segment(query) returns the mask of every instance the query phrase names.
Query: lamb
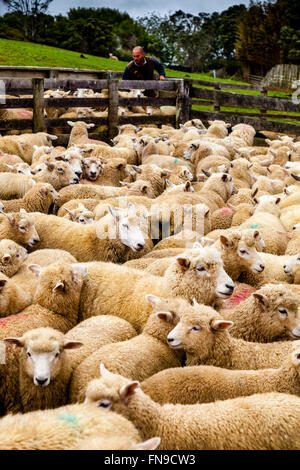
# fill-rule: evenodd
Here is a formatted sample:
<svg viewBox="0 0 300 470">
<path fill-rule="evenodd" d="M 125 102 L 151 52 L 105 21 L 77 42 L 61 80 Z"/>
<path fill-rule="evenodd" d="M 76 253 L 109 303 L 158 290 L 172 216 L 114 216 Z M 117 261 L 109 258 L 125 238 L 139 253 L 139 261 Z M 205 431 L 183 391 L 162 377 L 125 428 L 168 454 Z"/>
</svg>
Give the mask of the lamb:
<svg viewBox="0 0 300 470">
<path fill-rule="evenodd" d="M 105 261 L 121 262 L 127 260 L 130 250 L 141 252 L 145 246 L 145 241 L 140 226 L 143 219 L 135 214 L 135 206 L 132 204 L 128 204 L 128 208 L 120 210 L 109 206 L 110 213 L 95 224 L 83 225 L 79 224 L 75 224 L 65 219 L 51 215 L 47 215 L 36 213 L 34 215 L 35 222 L 40 238 L 40 248 L 58 248 L 68 250 L 79 262 L 107 260 Z"/>
<path fill-rule="evenodd" d="M 87 158 L 83 159 L 83 178 L 87 180 L 94 181 L 96 181 L 103 169 L 102 161 L 98 158 L 94 157 L 89 157 L 91 158 Z M 81 183 L 85 181 L 84 180 L 82 181 L 81 179 Z"/>
<path fill-rule="evenodd" d="M 244 340 L 232 337 L 227 330 L 233 325 L 233 321 L 225 320 L 213 308 L 195 303 L 193 307 L 188 308 L 181 314 L 179 323 L 168 335 L 169 346 L 175 349 L 183 349 L 186 353 L 186 365 L 194 365 L 203 364 L 212 365 L 229 369 L 254 370 L 268 368 L 277 368 L 281 366 L 285 356 L 293 351 L 294 344 L 296 348 L 300 345 L 300 341 L 286 341 L 266 343 L 262 343 L 248 342 Z M 189 334 L 192 330 L 193 334 Z"/>
<path fill-rule="evenodd" d="M 69 359 L 72 370 L 76 375 L 77 368 L 91 355 L 97 350 L 108 344 L 116 343 L 122 341 L 126 341 L 136 336 L 136 331 L 130 323 L 118 317 L 110 315 L 101 315 L 93 317 L 81 322 L 73 328 L 67 332 L 65 336 L 66 340 L 79 342 L 82 343 L 82 347 L 73 351 L 69 354 Z M 87 371 L 90 373 L 91 369 Z"/>
<path fill-rule="evenodd" d="M 239 226 L 240 230 L 252 228 L 258 229 L 265 243 L 265 252 L 273 254 L 282 255 L 284 254 L 286 249 L 288 240 L 286 236 L 286 231 L 280 219 L 280 211 L 279 206 L 280 198 L 273 196 L 260 196 L 258 205 L 257 205 L 253 216 Z"/>
<path fill-rule="evenodd" d="M 287 393 L 300 396 L 300 383 L 299 379 L 300 367 L 300 350 L 298 346 L 290 355 L 289 353 L 279 369 L 262 369 L 255 371 L 246 371 L 232 370 L 211 366 L 195 366 L 166 369 L 150 377 L 141 383 L 141 389 L 153 400 L 163 405 L 167 403 L 178 404 L 176 403 L 184 404 L 207 403 L 219 400 L 226 400 L 237 397 L 248 396 L 257 393 L 263 393 L 274 392 Z"/>
<path fill-rule="evenodd" d="M 94 216 L 93 212 L 87 210 L 85 206 L 81 203 L 79 203 L 75 209 L 71 210 L 66 207 L 64 207 L 64 211 L 66 212 L 65 218 L 73 222 L 75 222 L 83 224 L 90 224 L 94 222 Z"/>
<path fill-rule="evenodd" d="M 85 144 L 90 142 L 90 140 L 88 136 L 88 129 L 95 127 L 95 124 L 91 123 L 92 124 L 88 124 L 82 121 L 73 122 L 68 120 L 68 124 L 72 127 L 71 133 L 69 138 L 68 147 L 70 147 L 77 144 Z"/>
<path fill-rule="evenodd" d="M 19 245 L 13 241 L 8 239 L 2 239 L 0 242 L 0 272 L 4 274 L 9 278 L 13 276 L 19 269 L 28 256 L 27 250 Z"/>
<path fill-rule="evenodd" d="M 221 167 L 226 169 L 222 170 L 228 173 L 229 171 L 231 162 L 226 158 L 222 156 L 218 155 L 210 155 L 200 160 L 197 166 L 197 174 L 202 174 L 200 173 L 204 171 L 203 170 L 212 172 L 216 172 L 216 168 Z"/>
<path fill-rule="evenodd" d="M 152 154 L 147 157 L 147 159 L 142 163 L 145 164 L 154 164 L 164 169 L 174 170 L 179 166 L 186 166 L 193 174 L 194 172 L 194 165 L 180 158 L 172 156 L 166 155 Z"/>
<path fill-rule="evenodd" d="M 102 364 L 101 371 L 101 378 L 91 382 L 87 390 L 86 404 L 94 404 L 94 406 L 105 406 L 127 418 L 135 425 L 144 439 L 154 435 L 159 435 L 161 439 L 160 448 L 165 450 L 170 449 L 240 450 L 261 449 L 298 449 L 300 444 L 299 433 L 300 403 L 299 397 L 287 394 L 270 393 L 266 394 L 259 394 L 206 404 L 184 405 L 173 405 L 169 404 L 162 406 L 154 402 L 140 389 L 139 382 L 133 381 L 119 375 L 110 373 Z M 278 434 L 278 426 L 283 427 L 282 433 Z"/>
<path fill-rule="evenodd" d="M 139 443 L 141 440 L 140 435 L 132 423 L 118 414 L 97 408 L 93 405 L 81 404 L 69 405 L 49 410 L 40 410 L 25 414 L 8 415 L 0 420 L 0 432 L 1 438 L 0 449 L 11 450 L 75 450 L 83 444 L 92 439 L 97 439 L 102 438 L 104 442 L 115 443 L 115 448 L 119 448 L 118 445 L 119 437 L 123 443 L 125 435 L 130 443 Z"/>
<path fill-rule="evenodd" d="M 151 308 L 146 302 L 144 297 L 149 291 L 157 296 L 172 296 L 184 298 L 191 302 L 194 297 L 200 302 L 208 304 L 214 303 L 217 297 L 227 298 L 232 294 L 234 286 L 229 276 L 225 273 L 219 252 L 215 248 L 206 247 L 197 253 L 189 254 L 183 253 L 173 260 L 162 278 L 157 276 L 147 275 L 139 270 L 110 263 L 92 263 L 86 264 L 88 275 L 81 294 L 81 314 L 84 319 L 94 315 L 112 314 L 128 320 L 139 332 L 143 327 L 151 313 Z M 126 297 L 126 303 L 123 302 Z"/>
<path fill-rule="evenodd" d="M 67 388 L 71 375 L 71 364 L 65 350 L 80 347 L 82 343 L 73 341 L 67 341 L 62 333 L 52 328 L 38 328 L 25 332 L 20 338 L 3 338 L 4 343 L 17 346 L 20 350 L 14 353 L 14 359 L 19 362 L 19 377 L 20 411 L 28 412 L 41 409 L 54 408 L 64 405 L 67 401 Z M 6 376 L 10 367 L 10 361 L 6 361 L 5 365 L 6 371 Z"/>
<path fill-rule="evenodd" d="M 10 200 L 6 201 L 2 200 L 3 205 L 6 212 L 19 212 L 22 208 L 27 212 L 37 212 L 48 213 L 51 205 L 58 202 L 59 195 L 51 185 L 46 183 L 38 183 L 26 192 L 22 199 L 18 199 Z"/>
<path fill-rule="evenodd" d="M 22 209 L 17 213 L 4 213 L 0 214 L 0 240 L 5 239 L 10 239 L 23 246 L 27 246 L 32 247 L 38 243 L 39 243 L 40 239 L 35 226 L 34 219 L 32 215 L 28 214 Z"/>
<path fill-rule="evenodd" d="M 4 173 L 0 173 L 0 195 L 1 199 L 11 199 L 22 198 L 28 190 L 32 188 L 36 183 L 32 176 L 11 173 L 7 173 L 3 172 Z"/>
<path fill-rule="evenodd" d="M 154 307 L 154 311 L 149 317 L 141 334 L 126 341 L 107 344 L 96 351 L 92 354 L 84 361 L 80 365 L 74 372 L 70 386 L 70 398 L 71 402 L 80 402 L 84 401 L 87 386 L 89 381 L 98 377 L 99 365 L 104 360 L 115 373 L 120 373 L 125 374 L 133 380 L 143 380 L 157 372 L 166 368 L 180 366 L 180 356 L 169 349 L 167 342 L 167 335 L 172 329 L 178 321 L 181 309 L 185 307 L 186 302 L 179 298 L 162 299 L 152 295 L 146 295 L 146 300 Z M 141 363 L 141 356 L 143 359 Z"/>
<path fill-rule="evenodd" d="M 299 307 L 299 296 L 294 293 L 292 289 L 283 284 L 266 284 L 261 288 L 253 293 L 245 300 L 233 309 L 223 309 L 219 311 L 224 319 L 233 321 L 234 324 L 230 330 L 230 334 L 234 337 L 253 342 L 269 342 L 290 339 L 296 339 L 300 338 L 300 317 L 298 313 Z"/>
</svg>

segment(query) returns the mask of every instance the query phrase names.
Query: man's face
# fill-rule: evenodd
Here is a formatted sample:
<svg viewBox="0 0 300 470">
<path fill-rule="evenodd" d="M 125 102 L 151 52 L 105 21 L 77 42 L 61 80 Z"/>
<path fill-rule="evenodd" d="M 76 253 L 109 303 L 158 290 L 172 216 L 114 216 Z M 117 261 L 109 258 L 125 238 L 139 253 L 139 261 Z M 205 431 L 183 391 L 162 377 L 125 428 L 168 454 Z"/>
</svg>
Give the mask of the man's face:
<svg viewBox="0 0 300 470">
<path fill-rule="evenodd" d="M 133 51 L 133 57 L 134 61 L 138 64 L 143 64 L 144 62 L 145 53 L 144 53 L 140 51 Z"/>
</svg>

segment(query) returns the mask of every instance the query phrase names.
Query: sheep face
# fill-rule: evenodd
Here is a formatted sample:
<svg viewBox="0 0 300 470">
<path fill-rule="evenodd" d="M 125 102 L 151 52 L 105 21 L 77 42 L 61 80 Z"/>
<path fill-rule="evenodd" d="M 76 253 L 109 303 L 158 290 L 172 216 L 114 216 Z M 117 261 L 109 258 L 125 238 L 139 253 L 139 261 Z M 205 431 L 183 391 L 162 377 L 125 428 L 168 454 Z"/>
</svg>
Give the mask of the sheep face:
<svg viewBox="0 0 300 470">
<path fill-rule="evenodd" d="M 194 302 L 194 306 L 183 312 L 177 325 L 169 334 L 167 338 L 169 346 L 173 349 L 182 349 L 186 352 L 191 354 L 196 353 L 198 358 L 203 362 L 208 358 L 220 336 L 226 334 L 225 330 L 233 325 L 233 322 L 223 320 L 217 312 L 210 307 L 198 304 Z"/>
<path fill-rule="evenodd" d="M 288 334 L 292 339 L 300 339 L 300 326 L 299 303 L 299 298 L 292 290 L 283 285 L 267 284 L 253 294 L 257 306 L 263 313 L 264 317 L 269 317 L 268 327 L 274 338 Z"/>
<path fill-rule="evenodd" d="M 37 328 L 26 333 L 20 338 L 6 338 L 4 342 L 14 344 L 22 349 L 22 366 L 28 376 L 32 379 L 34 384 L 39 387 L 45 387 L 49 385 L 52 379 L 58 376 L 64 365 L 65 359 L 64 350 L 80 347 L 83 343 L 75 342 L 69 342 L 64 339 L 64 335 L 50 328 Z"/>
<path fill-rule="evenodd" d="M 70 210 L 68 208 L 64 208 L 67 213 L 64 217 L 72 221 L 73 222 L 80 223 L 85 225 L 88 224 L 92 224 L 94 221 L 94 216 L 92 212 L 87 210 L 84 205 L 80 203 L 76 209 Z"/>
<path fill-rule="evenodd" d="M 13 233 L 12 238 L 19 244 L 23 246 L 27 246 L 27 245 L 31 247 L 37 244 L 40 240 L 39 236 L 37 232 L 34 224 L 34 220 L 25 210 L 21 209 L 19 213 L 4 214 L 11 226 Z"/>
<path fill-rule="evenodd" d="M 135 210 L 135 206 L 130 203 L 127 208 L 123 209 L 119 208 L 114 208 L 108 204 L 108 209 L 114 220 L 116 229 L 112 235 L 119 238 L 122 243 L 130 248 L 135 252 L 140 251 L 144 248 L 145 244 L 144 236 L 140 227 L 141 225 L 141 218 L 137 216 Z M 97 234 L 101 239 L 102 234 Z"/>
<path fill-rule="evenodd" d="M 84 173 L 84 177 L 94 182 L 103 171 L 103 168 L 101 160 L 95 157 L 90 157 L 92 158 L 84 159 L 83 163 Z"/>
<path fill-rule="evenodd" d="M 223 262 L 220 253 L 215 248 L 207 247 L 202 248 L 200 245 L 196 255 L 194 256 L 183 254 L 178 256 L 176 260 L 180 268 L 186 284 L 191 285 L 207 284 L 207 287 L 211 287 L 212 284 L 216 295 L 221 298 L 227 298 L 232 295 L 234 288 L 234 284 L 231 278 L 228 276 L 223 267 Z"/>
<path fill-rule="evenodd" d="M 250 230 L 248 231 L 244 231 L 241 233 L 233 233 L 227 237 L 222 235 L 220 237 L 220 241 L 224 250 L 229 252 L 236 253 L 239 259 L 239 263 L 248 270 L 249 269 L 255 273 L 259 273 L 263 271 L 265 267 L 264 263 L 256 249 L 258 247 L 263 249 L 264 242 L 261 238 L 259 232 L 256 230 Z"/>
<path fill-rule="evenodd" d="M 82 170 L 82 159 L 81 155 L 77 152 L 73 151 L 74 152 L 67 151 L 64 155 L 64 161 L 68 163 L 70 167 L 74 170 L 76 176 L 80 179 L 81 179 L 83 171 Z"/>
<path fill-rule="evenodd" d="M 299 270 L 300 264 L 300 253 L 299 253 L 296 255 L 291 257 L 283 266 L 284 271 L 287 275 L 297 277 L 298 271 L 300 274 L 300 268 Z"/>
<path fill-rule="evenodd" d="M 27 250 L 11 240 L 5 240 L 5 239 L 0 242 L 0 271 L 10 277 L 16 273 L 19 268 L 27 258 L 28 256 Z"/>
</svg>

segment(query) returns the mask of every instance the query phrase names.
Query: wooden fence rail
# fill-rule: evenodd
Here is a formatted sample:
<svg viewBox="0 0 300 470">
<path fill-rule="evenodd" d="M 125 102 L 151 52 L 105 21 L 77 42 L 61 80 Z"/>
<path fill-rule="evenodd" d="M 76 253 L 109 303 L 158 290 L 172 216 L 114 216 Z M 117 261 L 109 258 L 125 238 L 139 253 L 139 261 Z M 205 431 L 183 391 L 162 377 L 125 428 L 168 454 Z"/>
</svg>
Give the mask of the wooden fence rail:
<svg viewBox="0 0 300 470">
<path fill-rule="evenodd" d="M 33 109 L 33 119 L 0 119 L 0 130 L 19 130 L 30 129 L 34 132 L 56 128 L 66 128 L 68 119 L 48 119 L 43 112 L 49 108 L 91 107 L 108 108 L 108 116 L 72 119 L 72 121 L 80 120 L 100 126 L 107 126 L 106 134 L 100 133 L 102 140 L 108 141 L 117 134 L 117 125 L 127 123 L 138 124 L 172 124 L 176 127 L 190 119 L 201 118 L 206 125 L 208 120 L 220 119 L 228 121 L 234 124 L 241 122 L 251 124 L 258 130 L 262 129 L 290 133 L 298 135 L 300 129 L 299 125 L 274 121 L 274 119 L 300 121 L 300 107 L 290 99 L 267 96 L 268 90 L 258 86 L 186 79 L 173 79 L 161 81 L 126 81 L 115 79 L 120 76 L 120 72 L 94 71 L 76 71 L 72 69 L 60 69 L 56 72 L 49 68 L 31 68 L 29 72 L 27 67 L 12 68 L 12 71 L 25 74 L 19 78 L 2 76 L 9 68 L 0 67 L 0 76 L 5 83 L 6 94 L 15 96 L 28 95 L 24 98 L 7 98 L 5 103 L 0 103 L 0 109 L 6 109 L 29 108 Z M 176 106 L 176 116 L 160 115 L 149 116 L 145 115 L 123 116 L 118 116 L 118 106 Z M 44 90 L 58 89 L 75 91 L 79 88 L 91 88 L 95 91 L 108 90 L 108 98 L 79 98 L 71 96 L 64 98 L 50 98 L 44 97 Z M 128 90 L 137 88 L 159 90 L 159 98 L 123 98 L 118 96 L 118 90 Z M 232 108 L 245 108 L 243 110 L 232 111 L 221 109 L 225 107 Z M 195 106 L 210 106 L 211 110 L 204 109 L 196 110 Z M 260 92 L 260 95 L 244 94 L 249 90 Z M 29 73 L 39 73 L 41 77 L 30 78 Z M 295 115 L 287 115 L 281 113 L 295 113 Z M 99 133 L 90 135 L 95 138 Z M 62 137 L 57 142 L 62 142 Z"/>
</svg>

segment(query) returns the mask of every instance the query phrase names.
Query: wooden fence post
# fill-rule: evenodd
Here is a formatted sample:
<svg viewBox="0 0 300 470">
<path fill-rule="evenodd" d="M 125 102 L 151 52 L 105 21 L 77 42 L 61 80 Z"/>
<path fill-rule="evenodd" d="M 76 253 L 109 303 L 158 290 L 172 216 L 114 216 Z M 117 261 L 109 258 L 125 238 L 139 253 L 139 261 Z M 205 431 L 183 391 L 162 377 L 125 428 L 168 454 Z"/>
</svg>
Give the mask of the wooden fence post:
<svg viewBox="0 0 300 470">
<path fill-rule="evenodd" d="M 108 142 L 110 143 L 111 139 L 115 137 L 119 133 L 117 128 L 118 124 L 118 80 L 114 80 L 108 79 L 108 98 L 109 102 L 108 113 Z"/>
<path fill-rule="evenodd" d="M 33 133 L 45 131 L 44 112 L 44 78 L 33 78 L 32 81 L 33 103 Z"/>
<path fill-rule="evenodd" d="M 220 90 L 220 85 L 221 84 L 217 83 L 212 86 L 214 86 L 213 101 L 213 112 L 217 112 L 216 113 L 220 112 L 220 108 L 219 95 L 218 91 Z"/>
<path fill-rule="evenodd" d="M 261 108 L 260 110 L 260 114 L 259 118 L 262 119 L 266 118 L 267 110 L 265 108 Z M 267 88 L 263 87 L 260 91 L 260 96 L 266 97 L 267 96 L 267 92 L 268 92 Z"/>
<path fill-rule="evenodd" d="M 179 128 L 179 124 L 183 124 L 190 119 L 190 81 L 186 79 L 179 81 L 177 90 L 176 105 L 176 128 Z"/>
</svg>

